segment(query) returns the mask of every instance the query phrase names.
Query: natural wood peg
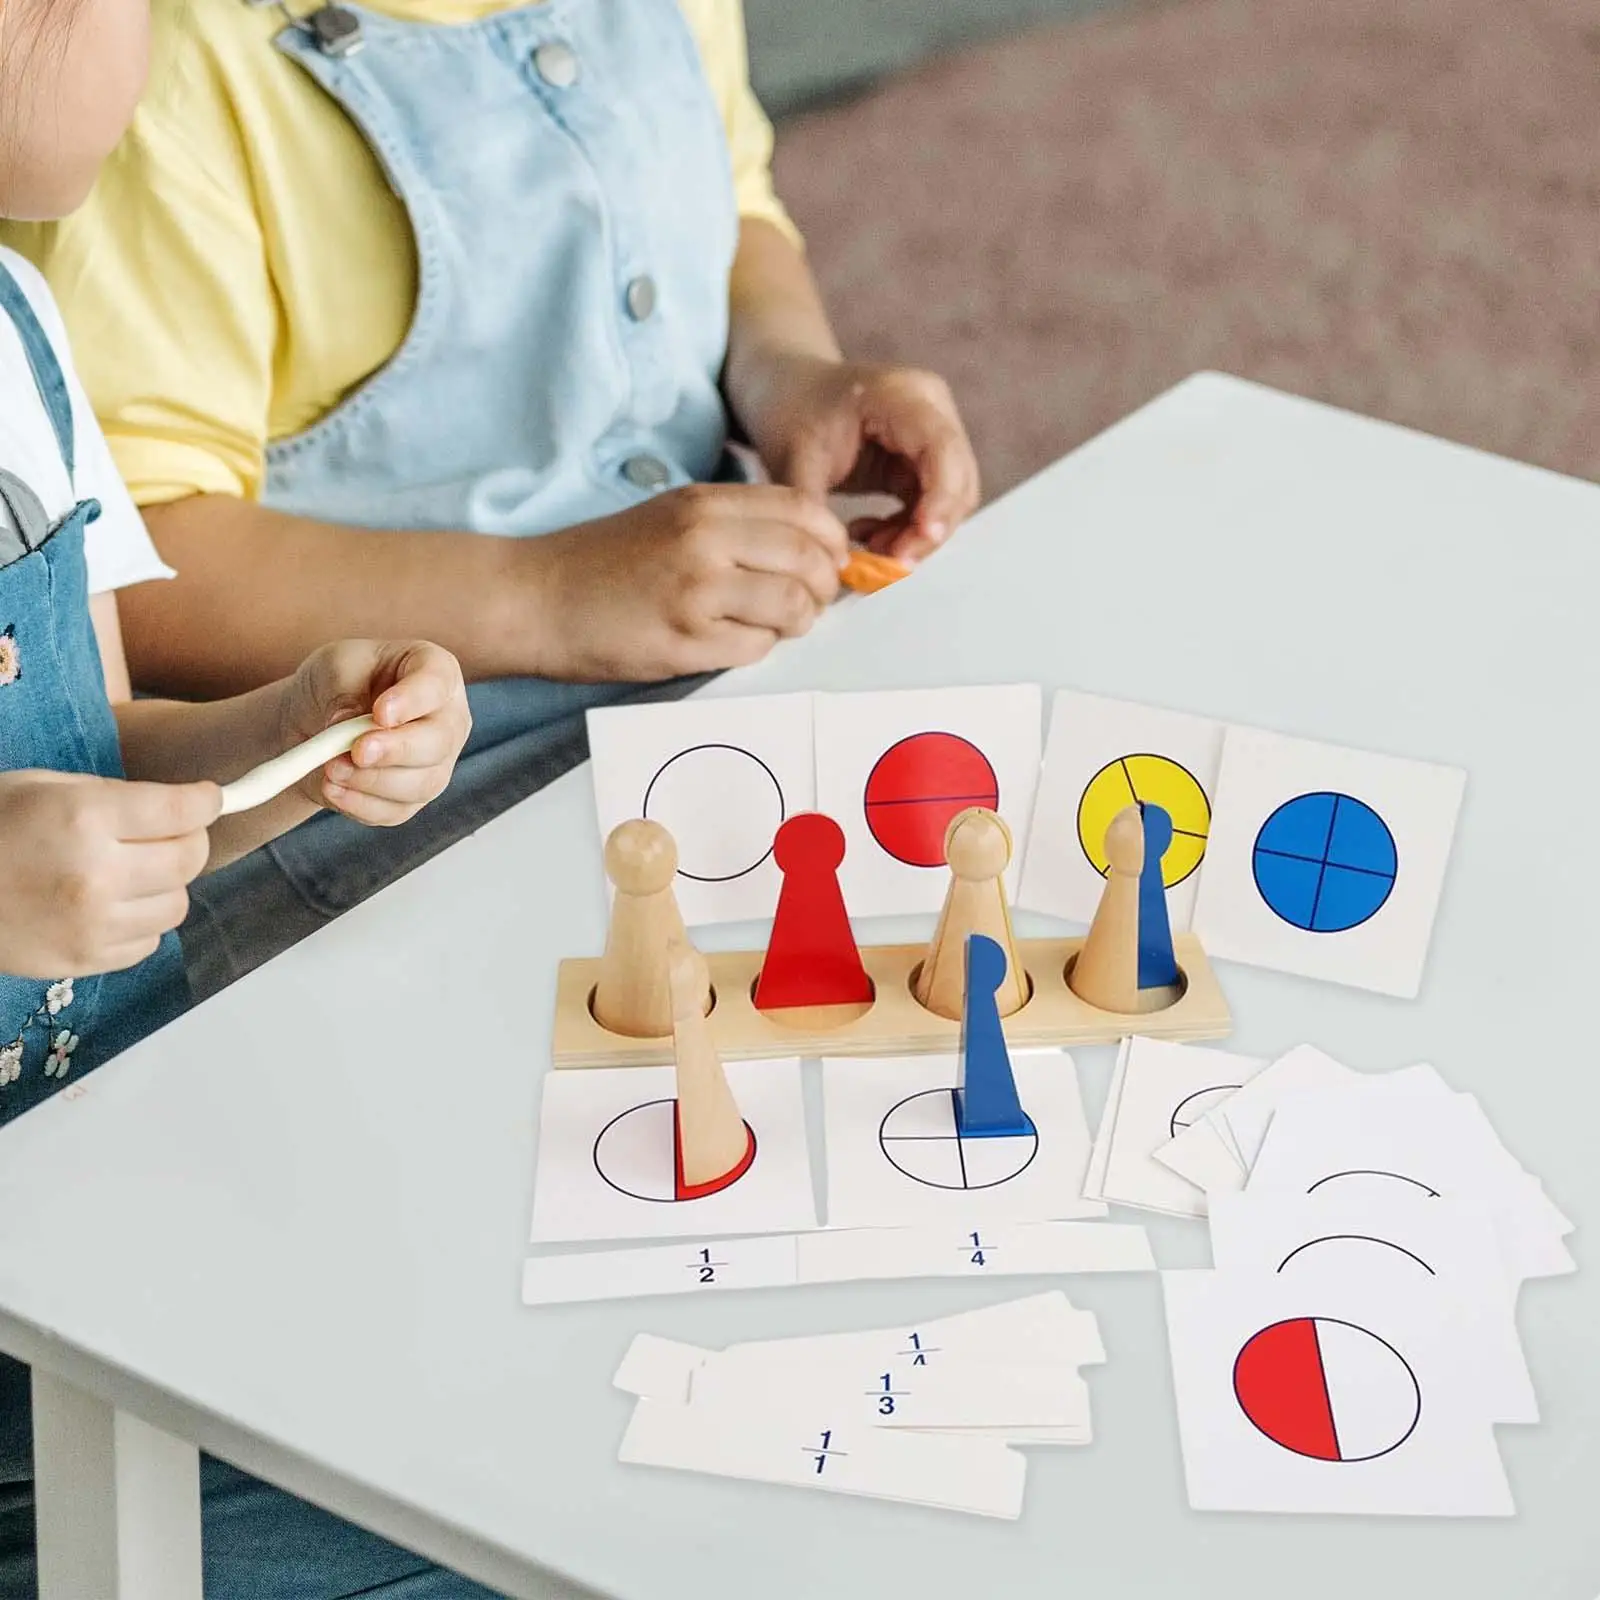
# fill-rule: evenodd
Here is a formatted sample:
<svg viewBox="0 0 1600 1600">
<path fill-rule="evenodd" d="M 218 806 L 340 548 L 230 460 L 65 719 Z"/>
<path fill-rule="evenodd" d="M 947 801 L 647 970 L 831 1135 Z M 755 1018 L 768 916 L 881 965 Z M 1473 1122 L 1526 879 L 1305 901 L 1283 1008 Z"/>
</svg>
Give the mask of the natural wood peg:
<svg viewBox="0 0 1600 1600">
<path fill-rule="evenodd" d="M 608 837 L 604 853 L 605 870 L 615 890 L 607 942 L 592 1002 L 595 1020 L 607 1031 L 628 1037 L 664 1038 L 674 1031 L 667 953 L 674 942 L 684 942 L 696 967 L 701 1015 L 710 1008 L 710 976 L 703 958 L 688 943 L 686 930 L 673 893 L 678 857 L 674 840 L 662 825 L 642 818 L 621 823 Z"/>
<path fill-rule="evenodd" d="M 945 837 L 945 856 L 953 874 L 935 934 L 922 963 L 915 989 L 916 1000 L 936 1015 L 960 1021 L 965 995 L 967 938 L 975 933 L 993 940 L 1006 955 L 1006 972 L 995 995 L 1000 1017 L 1011 1015 L 1024 1005 L 1029 997 L 1028 979 L 1019 958 L 1006 899 L 1004 875 L 1013 854 L 1013 839 L 1006 822 L 993 810 L 976 807 L 959 812 L 951 821 Z"/>
<path fill-rule="evenodd" d="M 684 941 L 676 941 L 667 954 L 676 1073 L 676 1110 L 680 1190 L 691 1191 L 727 1177 L 748 1159 L 750 1135 L 730 1089 L 701 1001 L 701 982 L 705 965 Z"/>
<path fill-rule="evenodd" d="M 1109 866 L 1106 884 L 1092 925 L 1067 981 L 1078 997 L 1097 1009 L 1118 1014 L 1133 1014 L 1141 1011 L 1138 974 L 1139 888 L 1144 861 L 1144 833 L 1142 813 L 1136 804 L 1116 814 L 1105 835 L 1105 851 Z"/>
</svg>

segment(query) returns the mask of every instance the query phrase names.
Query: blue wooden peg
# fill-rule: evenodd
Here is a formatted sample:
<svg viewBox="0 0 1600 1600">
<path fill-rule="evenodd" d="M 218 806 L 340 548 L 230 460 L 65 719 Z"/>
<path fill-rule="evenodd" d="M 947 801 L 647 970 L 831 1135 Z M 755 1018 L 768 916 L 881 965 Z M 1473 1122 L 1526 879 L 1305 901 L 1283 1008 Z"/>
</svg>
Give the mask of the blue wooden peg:
<svg viewBox="0 0 1600 1600">
<path fill-rule="evenodd" d="M 960 1077 L 955 1094 L 956 1124 L 959 1137 L 1004 1137 L 1033 1134 L 1033 1125 L 1020 1106 L 995 994 L 1006 976 L 1007 958 L 999 943 L 976 933 L 968 937 L 966 948 L 966 985 L 962 1024 Z"/>
<path fill-rule="evenodd" d="M 1178 984 L 1181 980 L 1175 957 L 1162 868 L 1163 859 L 1173 840 L 1174 828 L 1170 815 L 1159 806 L 1141 803 L 1145 850 L 1139 888 L 1138 947 L 1138 986 L 1141 990 L 1162 988 Z"/>
</svg>

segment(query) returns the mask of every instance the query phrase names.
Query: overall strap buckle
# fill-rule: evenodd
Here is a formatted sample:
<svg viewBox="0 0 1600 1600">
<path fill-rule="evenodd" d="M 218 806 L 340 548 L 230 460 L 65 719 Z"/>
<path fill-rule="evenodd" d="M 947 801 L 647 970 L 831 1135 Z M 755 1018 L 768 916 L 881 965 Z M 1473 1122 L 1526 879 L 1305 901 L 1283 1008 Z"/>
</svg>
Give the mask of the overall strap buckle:
<svg viewBox="0 0 1600 1600">
<path fill-rule="evenodd" d="M 291 27 L 307 35 L 322 55 L 335 59 L 348 58 L 358 53 L 365 44 L 362 22 L 357 14 L 332 0 L 328 0 L 307 16 L 301 17 L 291 13 L 285 0 L 245 0 L 253 9 L 272 8 L 280 12 Z"/>
</svg>

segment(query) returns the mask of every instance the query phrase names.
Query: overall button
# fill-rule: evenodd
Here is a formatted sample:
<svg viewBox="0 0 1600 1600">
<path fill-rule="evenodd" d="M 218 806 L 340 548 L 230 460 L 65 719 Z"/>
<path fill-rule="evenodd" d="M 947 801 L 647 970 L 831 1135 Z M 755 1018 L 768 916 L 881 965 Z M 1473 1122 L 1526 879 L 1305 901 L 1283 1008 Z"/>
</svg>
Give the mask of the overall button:
<svg viewBox="0 0 1600 1600">
<path fill-rule="evenodd" d="M 578 79 L 580 70 L 578 57 L 571 47 L 564 42 L 556 40 L 547 42 L 537 47 L 533 54 L 533 62 L 538 75 L 553 88 L 564 89 L 571 87 Z"/>
<path fill-rule="evenodd" d="M 664 463 L 651 455 L 639 455 L 628 458 L 623 464 L 622 471 L 624 476 L 635 487 L 648 491 L 654 491 L 664 488 L 671 480 L 671 472 Z"/>
<path fill-rule="evenodd" d="M 640 274 L 628 283 L 625 294 L 626 305 L 630 317 L 637 322 L 643 322 L 652 315 L 657 303 L 657 290 L 653 278 L 647 274 Z"/>
</svg>

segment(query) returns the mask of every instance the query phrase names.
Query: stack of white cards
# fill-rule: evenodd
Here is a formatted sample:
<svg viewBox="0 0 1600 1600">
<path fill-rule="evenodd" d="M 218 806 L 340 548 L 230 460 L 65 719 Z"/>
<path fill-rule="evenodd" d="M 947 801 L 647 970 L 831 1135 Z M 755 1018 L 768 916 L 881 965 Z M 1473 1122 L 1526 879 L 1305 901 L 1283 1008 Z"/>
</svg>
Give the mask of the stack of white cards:
<svg viewBox="0 0 1600 1600">
<path fill-rule="evenodd" d="M 734 1345 L 718 1352 L 642 1334 L 636 1338 L 614 1380 L 618 1388 L 639 1398 L 619 1451 L 620 1461 L 897 1501 L 1014 1520 L 1021 1514 L 1026 1464 L 1015 1445 L 1086 1445 L 1092 1438 L 1089 1392 L 1080 1369 L 1106 1360 L 1096 1320 L 1058 1291 L 908 1327 Z"/>
<path fill-rule="evenodd" d="M 1155 1161 L 1206 1191 L 1215 1270 L 1164 1274 L 1166 1308 L 1190 1504 L 1204 1510 L 1454 1516 L 1511 1516 L 1515 1509 L 1496 1440 L 1496 1426 L 1538 1422 L 1538 1405 L 1516 1327 L 1515 1306 L 1522 1283 L 1575 1270 L 1565 1239 L 1573 1227 L 1500 1142 L 1476 1098 L 1455 1091 L 1428 1065 L 1385 1074 L 1359 1074 L 1306 1046 L 1263 1069 L 1154 1152 Z"/>
</svg>

